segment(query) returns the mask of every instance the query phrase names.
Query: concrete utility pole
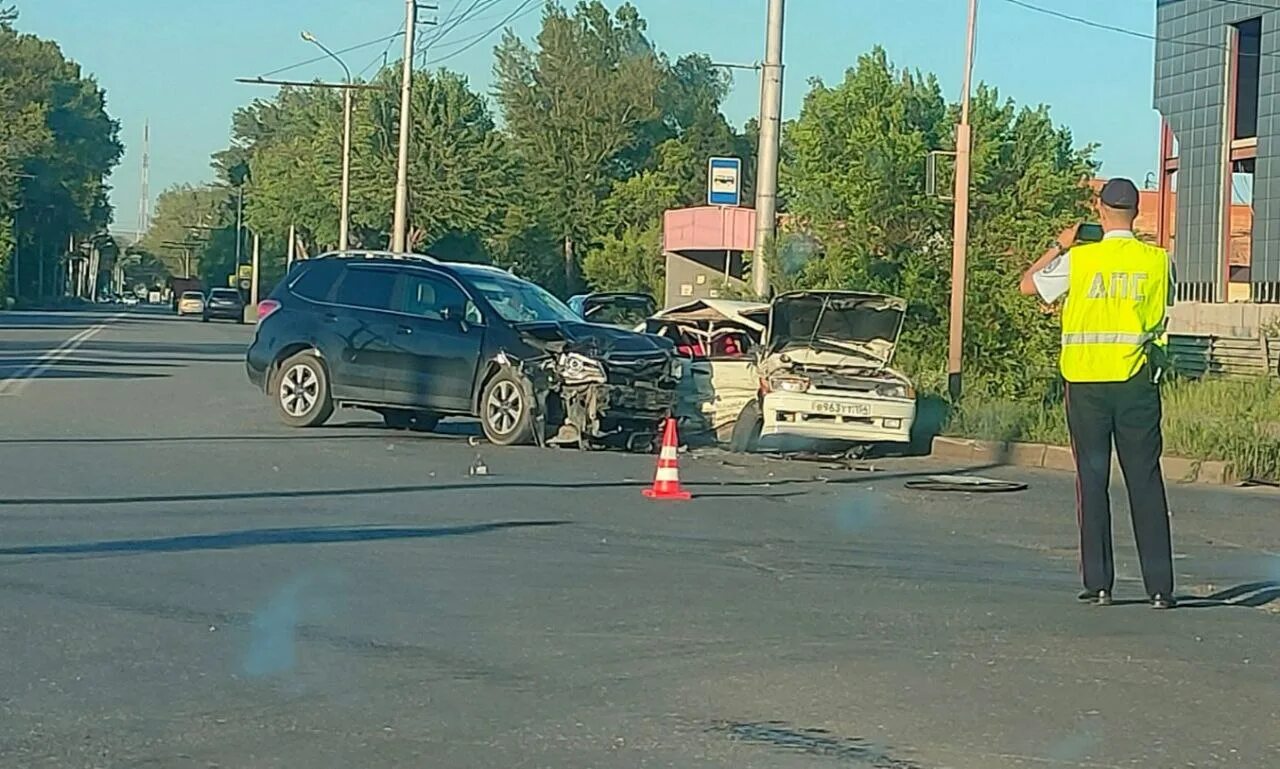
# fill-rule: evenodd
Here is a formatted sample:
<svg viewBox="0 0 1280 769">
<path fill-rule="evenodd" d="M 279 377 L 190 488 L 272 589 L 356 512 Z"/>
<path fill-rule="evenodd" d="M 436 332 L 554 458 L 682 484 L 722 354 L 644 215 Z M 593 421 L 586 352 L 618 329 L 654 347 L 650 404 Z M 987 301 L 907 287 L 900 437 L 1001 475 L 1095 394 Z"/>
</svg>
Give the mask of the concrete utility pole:
<svg viewBox="0 0 1280 769">
<path fill-rule="evenodd" d="M 769 278 L 764 249 L 774 239 L 776 232 L 778 168 L 782 96 L 782 64 L 784 0 L 768 0 L 766 50 L 762 70 L 762 75 L 758 159 L 756 182 L 756 227 L 755 246 L 752 265 L 752 274 L 755 293 L 763 298 L 769 289 Z"/>
<path fill-rule="evenodd" d="M 396 252 L 406 252 L 407 232 L 407 215 L 408 193 L 407 186 L 410 121 L 414 42 L 417 22 L 417 9 L 416 0 L 406 0 L 405 44 L 402 65 L 402 81 L 399 128 L 398 162 L 391 251 Z"/>
<path fill-rule="evenodd" d="M 954 196 L 953 253 L 949 332 L 948 389 L 953 400 L 957 400 L 961 393 L 963 330 L 967 271 L 967 249 L 969 218 L 971 135 L 969 120 L 978 0 L 969 0 L 967 42 L 960 121 L 956 132 L 956 163 Z"/>
<path fill-rule="evenodd" d="M 260 247 L 260 235 L 255 231 L 253 235 L 251 257 L 251 275 L 250 298 L 250 305 L 256 309 L 259 302 L 259 285 Z"/>
<path fill-rule="evenodd" d="M 344 121 L 342 155 L 342 168 L 340 202 L 339 251 L 346 251 L 349 245 L 350 197 L 350 173 L 352 126 L 352 87 L 353 79 L 350 70 L 344 61 L 309 32 L 305 31 L 301 33 L 304 40 L 315 45 L 341 66 L 345 75 L 345 82 L 348 87 L 343 89 L 344 111 Z"/>
</svg>

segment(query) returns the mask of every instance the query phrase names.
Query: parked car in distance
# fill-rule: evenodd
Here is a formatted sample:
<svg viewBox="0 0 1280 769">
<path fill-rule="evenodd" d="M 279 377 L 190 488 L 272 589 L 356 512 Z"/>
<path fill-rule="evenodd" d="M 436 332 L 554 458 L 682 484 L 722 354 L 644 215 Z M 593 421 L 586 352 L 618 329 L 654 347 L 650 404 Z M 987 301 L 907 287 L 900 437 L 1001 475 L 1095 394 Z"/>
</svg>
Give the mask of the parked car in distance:
<svg viewBox="0 0 1280 769">
<path fill-rule="evenodd" d="M 186 291 L 181 294 L 177 304 L 176 310 L 178 316 L 191 315 L 203 315 L 205 308 L 205 299 L 203 294 L 199 291 Z"/>
<path fill-rule="evenodd" d="M 224 319 L 233 320 L 239 323 L 244 323 L 244 303 L 239 291 L 231 288 L 213 288 L 206 299 L 202 317 L 202 321 L 206 322 L 212 319 Z"/>
<path fill-rule="evenodd" d="M 125 306 L 137 306 L 139 303 L 138 297 L 131 294 L 129 294 L 124 296 L 122 301 Z"/>
<path fill-rule="evenodd" d="M 681 367 L 669 341 L 636 332 L 585 322 L 546 290 L 491 266 L 442 262 L 431 257 L 380 252 L 341 252 L 299 262 L 258 308 L 259 324 L 245 360 L 249 379 L 271 397 L 284 423 L 299 427 L 323 424 L 338 406 L 366 408 L 380 413 L 390 427 L 430 430 L 443 415 L 477 416 L 489 441 L 503 445 L 526 443 L 590 446 L 603 443 L 646 448 L 657 439 L 661 423 L 670 412 Z"/>
<path fill-rule="evenodd" d="M 604 292 L 571 296 L 567 305 L 580 317 L 588 322 L 597 323 L 631 329 L 641 324 L 656 312 L 657 304 L 653 297 L 640 293 L 614 292 Z"/>
</svg>

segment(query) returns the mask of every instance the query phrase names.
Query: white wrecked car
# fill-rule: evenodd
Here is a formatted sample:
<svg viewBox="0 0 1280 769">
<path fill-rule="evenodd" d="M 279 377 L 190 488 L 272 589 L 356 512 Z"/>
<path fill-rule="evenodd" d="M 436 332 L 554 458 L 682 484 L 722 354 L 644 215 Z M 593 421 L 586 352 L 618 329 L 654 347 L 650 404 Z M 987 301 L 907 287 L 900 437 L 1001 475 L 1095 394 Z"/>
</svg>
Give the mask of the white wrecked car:
<svg viewBox="0 0 1280 769">
<path fill-rule="evenodd" d="M 764 335 L 769 313 L 769 304 L 715 299 L 700 299 L 662 311 L 648 319 L 641 331 L 671 339 L 685 368 L 677 389 L 676 415 L 679 420 L 681 436 L 687 439 L 708 438 L 720 441 L 729 441 L 734 426 L 746 405 L 757 398 L 760 381 L 755 357 Z"/>
<path fill-rule="evenodd" d="M 908 444 L 916 415 L 915 391 L 907 376 L 889 367 L 902 327 L 907 303 L 902 299 L 881 294 L 840 291 L 802 291 L 779 295 L 771 304 L 768 324 L 759 356 L 760 398 L 746 406 L 736 422 L 731 442 L 734 450 L 753 451 L 761 438 L 787 438 L 853 446 L 886 443 Z"/>
<path fill-rule="evenodd" d="M 902 327 L 906 305 L 903 299 L 880 294 L 836 291 L 803 291 L 779 295 L 769 305 L 703 299 L 659 313 L 648 321 L 644 330 L 673 339 L 691 371 L 681 382 L 676 412 L 690 428 L 707 430 L 738 451 L 754 451 L 763 440 L 785 449 L 838 445 L 848 448 L 877 444 L 908 444 L 916 415 L 915 391 L 907 377 L 889 367 Z"/>
</svg>

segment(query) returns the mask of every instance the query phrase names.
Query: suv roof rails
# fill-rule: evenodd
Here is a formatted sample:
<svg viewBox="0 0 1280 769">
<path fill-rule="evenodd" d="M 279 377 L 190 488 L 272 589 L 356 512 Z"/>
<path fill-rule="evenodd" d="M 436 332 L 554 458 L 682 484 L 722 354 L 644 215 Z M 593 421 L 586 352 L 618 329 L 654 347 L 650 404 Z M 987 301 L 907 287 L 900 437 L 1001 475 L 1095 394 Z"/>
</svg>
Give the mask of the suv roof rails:
<svg viewBox="0 0 1280 769">
<path fill-rule="evenodd" d="M 325 258 L 346 259 L 380 259 L 403 260 L 422 261 L 435 264 L 439 263 L 438 259 L 427 255 L 408 252 L 398 252 L 375 250 L 354 249 L 352 250 L 327 252 L 312 258 L 321 259 Z"/>
</svg>

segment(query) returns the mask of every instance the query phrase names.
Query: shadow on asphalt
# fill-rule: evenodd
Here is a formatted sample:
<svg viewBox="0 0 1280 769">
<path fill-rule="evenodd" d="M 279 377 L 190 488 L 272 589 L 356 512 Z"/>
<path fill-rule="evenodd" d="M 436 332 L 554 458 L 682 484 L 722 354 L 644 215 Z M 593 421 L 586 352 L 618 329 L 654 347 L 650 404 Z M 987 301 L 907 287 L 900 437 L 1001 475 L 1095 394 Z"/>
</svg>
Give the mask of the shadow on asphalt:
<svg viewBox="0 0 1280 769">
<path fill-rule="evenodd" d="M 536 520 L 532 521 L 509 521 L 457 526 L 424 528 L 361 526 L 308 527 L 255 529 L 206 534 L 144 539 L 134 539 L 0 548 L 0 556 L 93 554 L 104 553 L 148 553 L 226 550 L 275 545 L 326 544 L 449 537 L 480 534 L 522 528 L 561 526 L 571 522 L 562 520 Z"/>
<path fill-rule="evenodd" d="M 603 489 L 642 488 L 650 486 L 652 482 L 644 480 L 563 482 L 476 480 L 462 483 L 414 484 L 342 488 L 246 491 L 203 493 L 113 496 L 50 497 L 29 497 L 0 499 L 0 507 L 27 505 L 64 506 L 110 504 L 169 503 L 354 496 L 459 491 L 473 491 L 485 489 Z M 682 483 L 686 488 L 708 490 L 697 494 L 695 499 L 750 497 L 762 498 L 803 495 L 805 491 L 775 493 L 713 493 L 713 489 L 767 489 L 786 486 L 822 487 L 866 484 L 898 479 L 908 479 L 938 474 L 936 469 L 909 472 L 851 476 L 847 478 L 801 478 L 760 480 L 688 482 Z M 984 466 L 965 470 L 972 471 L 991 468 Z"/>
<path fill-rule="evenodd" d="M 1232 607 L 1260 608 L 1280 600 L 1280 582 L 1272 581 L 1255 581 L 1228 588 L 1206 596 L 1187 595 L 1179 597 L 1179 606 L 1190 609 Z"/>
</svg>

